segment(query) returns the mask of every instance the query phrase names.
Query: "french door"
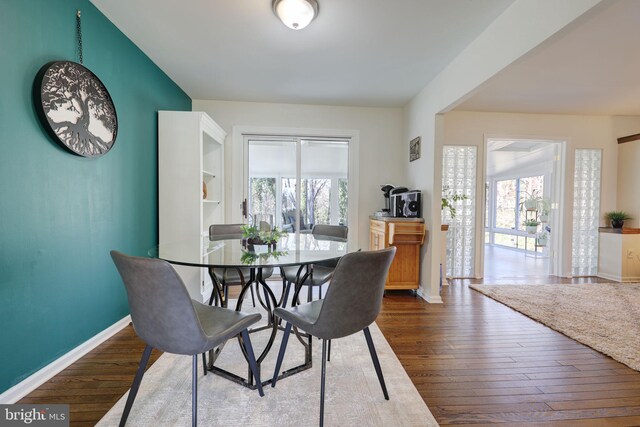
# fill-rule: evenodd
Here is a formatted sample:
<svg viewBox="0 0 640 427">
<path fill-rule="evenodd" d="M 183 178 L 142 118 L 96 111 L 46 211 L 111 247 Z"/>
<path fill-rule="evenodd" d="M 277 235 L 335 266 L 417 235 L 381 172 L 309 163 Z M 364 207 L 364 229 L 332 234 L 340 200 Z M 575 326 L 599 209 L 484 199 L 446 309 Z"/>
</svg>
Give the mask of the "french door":
<svg viewBox="0 0 640 427">
<path fill-rule="evenodd" d="M 313 138 L 286 136 L 244 135 L 246 157 L 245 180 L 245 218 L 248 223 L 257 225 L 267 223 L 271 226 L 277 226 L 289 232 L 309 232 L 315 224 L 348 225 L 348 213 L 349 139 L 339 138 Z"/>
</svg>

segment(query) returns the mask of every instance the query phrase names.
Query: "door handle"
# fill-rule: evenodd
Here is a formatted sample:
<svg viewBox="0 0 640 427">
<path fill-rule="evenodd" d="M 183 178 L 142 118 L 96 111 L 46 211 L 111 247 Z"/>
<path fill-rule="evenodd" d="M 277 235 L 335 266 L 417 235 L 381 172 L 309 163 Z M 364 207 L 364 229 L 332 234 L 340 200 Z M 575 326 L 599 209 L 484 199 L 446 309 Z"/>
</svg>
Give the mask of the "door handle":
<svg viewBox="0 0 640 427">
<path fill-rule="evenodd" d="M 247 216 L 247 199 L 244 199 L 241 204 L 240 206 L 242 214 L 242 215 L 246 220 Z"/>
</svg>

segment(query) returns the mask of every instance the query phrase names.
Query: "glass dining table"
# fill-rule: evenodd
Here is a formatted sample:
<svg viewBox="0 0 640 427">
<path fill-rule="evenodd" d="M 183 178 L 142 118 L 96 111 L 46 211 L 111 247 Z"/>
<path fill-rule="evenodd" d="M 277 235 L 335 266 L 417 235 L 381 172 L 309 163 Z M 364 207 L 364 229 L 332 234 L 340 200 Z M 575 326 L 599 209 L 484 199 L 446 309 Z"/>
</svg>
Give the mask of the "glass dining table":
<svg viewBox="0 0 640 427">
<path fill-rule="evenodd" d="M 261 353 L 257 358 L 258 370 L 273 345 L 278 330 L 282 328 L 272 312 L 274 308 L 285 304 L 288 299 L 283 285 L 281 295 L 277 298 L 273 289 L 263 277 L 263 269 L 298 266 L 295 287 L 291 304 L 295 305 L 299 299 L 299 294 L 305 281 L 313 274 L 313 264 L 338 260 L 348 252 L 346 239 L 303 233 L 292 233 L 282 237 L 275 246 L 259 245 L 250 245 L 238 235 L 216 236 L 215 240 L 210 240 L 208 236 L 195 236 L 190 239 L 157 245 L 147 252 L 150 257 L 162 259 L 172 264 L 212 269 L 235 269 L 239 275 L 242 287 L 234 309 L 241 311 L 246 293 L 255 283 L 260 304 L 266 313 L 266 324 L 252 329 L 250 333 L 262 332 L 271 334 Z M 248 365 L 246 378 L 215 366 L 215 362 L 223 347 L 210 352 L 207 367 L 209 371 L 255 390 L 256 385 Z M 312 336 L 294 329 L 297 339 L 304 347 L 305 359 L 303 363 L 282 373 L 279 378 L 283 378 L 310 368 L 312 364 L 311 355 Z M 213 292 L 209 302 L 210 306 L 214 301 L 223 303 L 222 286 L 214 274 L 210 274 L 213 284 Z M 263 387 L 271 383 L 270 379 L 262 382 Z M 241 345 L 243 356 L 247 358 L 243 345 Z M 249 270 L 249 278 L 244 274 Z M 265 298 L 259 294 L 261 289 Z M 237 339 L 242 343 L 240 335 Z"/>
</svg>

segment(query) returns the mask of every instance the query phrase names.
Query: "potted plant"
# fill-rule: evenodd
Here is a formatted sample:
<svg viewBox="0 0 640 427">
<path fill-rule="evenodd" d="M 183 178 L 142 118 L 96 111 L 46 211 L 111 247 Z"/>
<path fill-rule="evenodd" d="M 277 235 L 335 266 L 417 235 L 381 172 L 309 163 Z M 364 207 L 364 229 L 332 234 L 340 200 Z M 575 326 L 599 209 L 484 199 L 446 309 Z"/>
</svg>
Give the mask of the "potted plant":
<svg viewBox="0 0 640 427">
<path fill-rule="evenodd" d="M 448 209 L 450 218 L 453 219 L 455 218 L 457 212 L 454 206 L 455 203 L 460 201 L 467 200 L 469 197 L 466 195 L 457 193 L 452 190 L 447 186 L 443 186 L 442 196 L 441 201 L 441 208 L 444 218 L 445 209 Z"/>
<path fill-rule="evenodd" d="M 536 245 L 542 247 L 546 247 L 548 242 L 548 237 L 549 237 L 547 233 L 543 231 L 543 232 L 540 233 L 537 238 Z"/>
<path fill-rule="evenodd" d="M 256 246 L 267 246 L 267 249 L 275 248 L 277 241 L 287 233 L 282 231 L 276 227 L 269 231 L 260 231 L 257 226 L 243 225 L 241 229 L 243 233 L 243 238 L 249 250 L 254 250 L 260 253 L 262 248 L 256 248 Z"/>
<path fill-rule="evenodd" d="M 605 217 L 610 223 L 612 228 L 623 228 L 624 222 L 633 218 L 627 213 L 623 211 L 612 211 L 605 213 Z"/>
<path fill-rule="evenodd" d="M 538 210 L 538 205 L 543 199 L 537 190 L 532 190 L 531 193 L 525 192 L 523 193 L 528 197 L 521 200 L 520 205 L 520 210 Z"/>
<path fill-rule="evenodd" d="M 549 199 L 545 198 L 540 198 L 537 205 L 537 209 L 539 214 L 539 218 L 542 223 L 544 223 L 548 222 L 549 218 L 550 207 L 550 203 Z"/>
<path fill-rule="evenodd" d="M 523 224 L 526 228 L 526 230 L 528 234 L 536 234 L 537 230 L 537 228 L 540 224 L 539 220 L 533 219 L 529 219 L 525 221 L 524 222 Z"/>
<path fill-rule="evenodd" d="M 241 228 L 243 235 L 243 246 L 246 246 L 250 252 L 265 252 L 269 249 L 266 244 L 261 237 L 261 233 L 258 227 L 254 225 L 243 225 Z"/>
</svg>

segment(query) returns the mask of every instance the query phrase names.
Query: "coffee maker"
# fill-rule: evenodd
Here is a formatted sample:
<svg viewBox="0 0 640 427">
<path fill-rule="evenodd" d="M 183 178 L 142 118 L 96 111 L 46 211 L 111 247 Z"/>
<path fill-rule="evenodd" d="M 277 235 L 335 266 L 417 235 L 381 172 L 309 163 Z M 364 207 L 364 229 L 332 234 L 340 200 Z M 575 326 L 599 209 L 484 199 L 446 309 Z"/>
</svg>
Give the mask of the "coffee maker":
<svg viewBox="0 0 640 427">
<path fill-rule="evenodd" d="M 390 201 L 390 192 L 395 188 L 393 185 L 389 184 L 384 184 L 386 185 L 381 185 L 381 190 L 384 194 L 384 198 L 385 206 L 378 214 L 380 215 L 378 216 L 391 216 Z"/>
</svg>

